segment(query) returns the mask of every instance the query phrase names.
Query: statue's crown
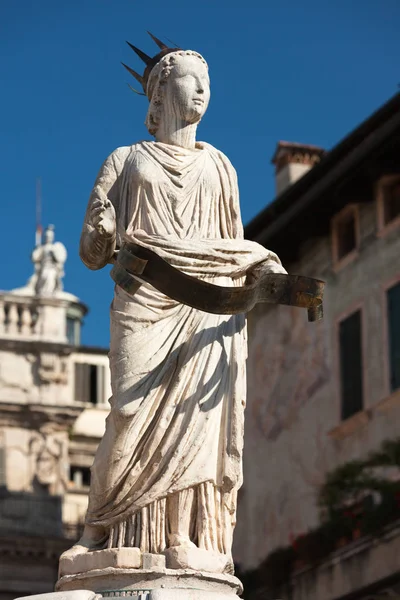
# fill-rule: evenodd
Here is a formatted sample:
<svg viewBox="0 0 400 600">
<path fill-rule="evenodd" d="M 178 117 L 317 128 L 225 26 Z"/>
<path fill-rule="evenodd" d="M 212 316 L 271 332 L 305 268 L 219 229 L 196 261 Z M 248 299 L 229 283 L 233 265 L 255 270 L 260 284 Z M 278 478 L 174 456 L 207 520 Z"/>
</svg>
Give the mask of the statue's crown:
<svg viewBox="0 0 400 600">
<path fill-rule="evenodd" d="M 146 65 L 143 75 L 138 74 L 138 73 L 124 63 L 122 64 L 135 79 L 140 82 L 145 93 L 143 94 L 132 88 L 132 90 L 141 95 L 146 95 L 147 91 L 147 85 L 150 74 L 155 65 L 160 61 L 162 57 L 172 52 L 180 51 L 180 48 L 176 47 L 169 47 L 149 32 L 147 32 L 161 50 L 156 56 L 151 57 L 129 42 L 126 42 L 130 47 Z"/>
</svg>

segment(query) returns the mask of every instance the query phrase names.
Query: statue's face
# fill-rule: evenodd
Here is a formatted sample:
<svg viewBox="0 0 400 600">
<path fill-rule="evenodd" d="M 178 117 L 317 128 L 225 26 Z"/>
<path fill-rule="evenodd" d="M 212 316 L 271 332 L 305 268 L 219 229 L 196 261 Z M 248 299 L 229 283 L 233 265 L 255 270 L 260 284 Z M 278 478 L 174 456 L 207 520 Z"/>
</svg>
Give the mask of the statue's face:
<svg viewBox="0 0 400 600">
<path fill-rule="evenodd" d="M 197 123 L 202 117 L 206 111 L 209 103 L 210 95 L 210 84 L 207 67 L 200 59 L 195 56 L 188 55 L 179 57 L 166 82 L 166 91 L 165 98 L 168 108 L 172 107 L 173 113 L 187 123 Z"/>
</svg>

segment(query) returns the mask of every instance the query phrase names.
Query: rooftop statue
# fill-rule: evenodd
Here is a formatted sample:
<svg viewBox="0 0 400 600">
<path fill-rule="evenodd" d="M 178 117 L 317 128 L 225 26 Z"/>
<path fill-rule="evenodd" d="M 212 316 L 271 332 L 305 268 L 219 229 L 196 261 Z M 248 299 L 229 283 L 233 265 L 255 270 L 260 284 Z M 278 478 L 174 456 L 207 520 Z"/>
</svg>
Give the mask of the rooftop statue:
<svg viewBox="0 0 400 600">
<path fill-rule="evenodd" d="M 34 266 L 34 272 L 24 287 L 18 288 L 12 291 L 13 294 L 42 297 L 75 298 L 70 294 L 64 293 L 63 288 L 64 267 L 67 257 L 67 252 L 65 246 L 60 242 L 54 242 L 54 226 L 50 225 L 45 229 L 43 237 L 40 234 L 35 247 L 31 254 L 31 259 Z"/>
<path fill-rule="evenodd" d="M 31 258 L 35 268 L 35 272 L 29 283 L 34 290 L 36 295 L 41 296 L 50 296 L 62 291 L 63 289 L 62 279 L 64 275 L 64 267 L 67 257 L 67 252 L 64 245 L 60 242 L 54 242 L 54 227 L 49 224 L 44 233 L 44 241 L 33 250 Z"/>
</svg>

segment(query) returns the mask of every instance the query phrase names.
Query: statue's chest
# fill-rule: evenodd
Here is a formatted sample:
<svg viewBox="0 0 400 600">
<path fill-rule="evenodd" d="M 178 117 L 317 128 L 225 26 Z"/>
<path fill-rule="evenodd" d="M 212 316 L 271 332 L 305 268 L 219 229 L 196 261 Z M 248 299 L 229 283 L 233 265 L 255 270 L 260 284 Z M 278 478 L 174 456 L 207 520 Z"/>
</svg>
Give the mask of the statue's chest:
<svg viewBox="0 0 400 600">
<path fill-rule="evenodd" d="M 178 204 L 183 200 L 187 201 L 191 197 L 210 201 L 213 197 L 218 198 L 221 193 L 221 185 L 219 175 L 214 162 L 207 156 L 202 156 L 195 160 L 178 160 L 160 164 L 149 160 L 143 159 L 136 162 L 132 167 L 131 175 L 136 185 L 145 189 L 146 193 L 154 196 L 168 198 L 174 204 Z"/>
</svg>

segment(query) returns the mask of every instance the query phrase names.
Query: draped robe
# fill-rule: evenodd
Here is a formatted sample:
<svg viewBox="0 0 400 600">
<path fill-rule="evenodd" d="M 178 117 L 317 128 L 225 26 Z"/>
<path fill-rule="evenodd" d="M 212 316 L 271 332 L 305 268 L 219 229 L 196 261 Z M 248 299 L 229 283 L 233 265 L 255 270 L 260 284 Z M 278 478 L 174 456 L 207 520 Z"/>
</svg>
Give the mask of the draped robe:
<svg viewBox="0 0 400 600">
<path fill-rule="evenodd" d="M 111 310 L 110 362 L 112 387 L 111 410 L 106 423 L 106 430 L 93 463 L 87 523 L 109 528 L 109 546 L 136 545 L 147 551 L 161 552 L 167 544 L 168 515 L 166 499 L 176 493 L 195 495 L 193 540 L 200 546 L 229 554 L 236 507 L 236 493 L 242 482 L 243 423 L 246 392 L 245 362 L 247 353 L 245 315 L 213 315 L 178 303 L 144 283 L 132 297 L 116 285 Z M 206 143 L 197 143 L 195 149 L 186 149 L 157 142 L 142 142 L 130 147 L 119 148 L 106 160 L 99 174 L 89 201 L 81 241 L 81 253 L 89 266 L 96 268 L 96 232 L 90 223 L 90 208 L 95 199 L 106 194 L 114 205 L 117 219 L 117 246 L 124 240 L 130 240 L 154 250 L 174 266 L 189 274 L 220 285 L 241 285 L 247 269 L 263 261 L 274 270 L 284 272 L 276 255 L 256 243 L 243 240 L 236 174 L 227 157 Z"/>
</svg>

